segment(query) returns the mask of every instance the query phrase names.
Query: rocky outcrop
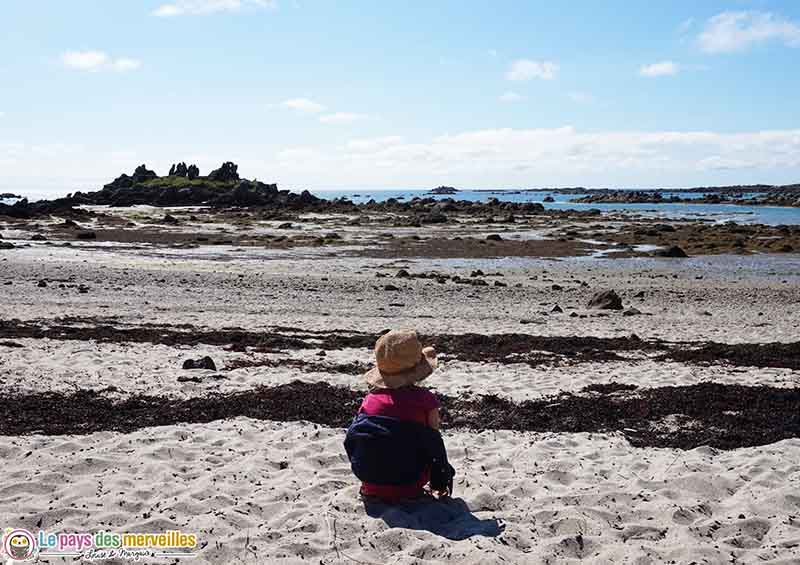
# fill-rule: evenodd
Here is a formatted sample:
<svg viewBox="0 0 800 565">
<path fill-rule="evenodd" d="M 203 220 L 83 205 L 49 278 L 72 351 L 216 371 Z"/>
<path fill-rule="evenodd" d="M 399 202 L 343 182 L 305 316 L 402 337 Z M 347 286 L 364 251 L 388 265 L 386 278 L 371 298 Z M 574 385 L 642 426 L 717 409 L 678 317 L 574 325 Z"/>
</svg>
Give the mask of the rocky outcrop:
<svg viewBox="0 0 800 565">
<path fill-rule="evenodd" d="M 221 182 L 239 181 L 238 169 L 238 165 L 232 162 L 225 162 L 219 168 L 214 170 L 207 176 L 210 181 Z"/>
<path fill-rule="evenodd" d="M 585 196 L 571 200 L 575 203 L 601 203 L 616 204 L 649 203 L 657 204 L 668 203 L 695 204 L 726 204 L 756 206 L 764 205 L 769 206 L 800 207 L 800 184 L 776 186 L 763 185 L 720 187 L 708 187 L 688 189 L 679 189 L 667 191 L 657 190 L 618 190 L 600 189 L 592 190 Z M 705 192 L 700 197 L 688 197 L 689 193 Z M 673 193 L 668 197 L 664 197 L 663 192 Z M 679 196 L 687 193 L 687 197 Z"/>
<path fill-rule="evenodd" d="M 676 198 L 665 199 L 659 191 L 639 191 L 619 190 L 617 191 L 601 191 L 576 199 L 574 199 L 570 202 L 587 204 L 602 203 L 614 203 L 618 204 L 641 203 L 653 203 L 678 202 L 682 199 Z"/>
</svg>

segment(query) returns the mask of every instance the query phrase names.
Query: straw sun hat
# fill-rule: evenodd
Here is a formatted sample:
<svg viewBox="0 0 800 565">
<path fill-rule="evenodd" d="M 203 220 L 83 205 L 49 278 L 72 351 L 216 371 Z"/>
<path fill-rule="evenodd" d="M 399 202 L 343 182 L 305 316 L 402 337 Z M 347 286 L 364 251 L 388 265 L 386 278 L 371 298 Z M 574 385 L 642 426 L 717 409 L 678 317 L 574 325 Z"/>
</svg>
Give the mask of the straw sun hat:
<svg viewBox="0 0 800 565">
<path fill-rule="evenodd" d="M 433 347 L 423 347 L 415 330 L 393 330 L 379 338 L 375 346 L 375 354 L 377 366 L 365 373 L 365 379 L 370 387 L 394 389 L 414 384 L 421 381 L 430 375 L 437 366 L 436 352 Z"/>
</svg>

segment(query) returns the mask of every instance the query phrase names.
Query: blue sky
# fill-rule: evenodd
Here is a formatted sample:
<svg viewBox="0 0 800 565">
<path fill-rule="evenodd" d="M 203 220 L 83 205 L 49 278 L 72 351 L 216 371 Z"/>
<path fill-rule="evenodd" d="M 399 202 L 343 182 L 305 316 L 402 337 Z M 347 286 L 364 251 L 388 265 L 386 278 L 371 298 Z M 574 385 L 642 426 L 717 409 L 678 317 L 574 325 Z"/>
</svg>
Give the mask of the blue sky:
<svg viewBox="0 0 800 565">
<path fill-rule="evenodd" d="M 93 188 L 142 162 L 164 174 L 173 161 L 196 162 L 204 173 L 224 160 L 238 161 L 241 174 L 293 188 L 408 188 L 451 184 L 464 187 L 611 186 L 685 186 L 757 182 L 800 183 L 800 2 L 587 1 L 583 2 L 450 1 L 156 0 L 149 1 L 6 0 L 0 27 L 0 192 L 54 193 Z"/>
</svg>

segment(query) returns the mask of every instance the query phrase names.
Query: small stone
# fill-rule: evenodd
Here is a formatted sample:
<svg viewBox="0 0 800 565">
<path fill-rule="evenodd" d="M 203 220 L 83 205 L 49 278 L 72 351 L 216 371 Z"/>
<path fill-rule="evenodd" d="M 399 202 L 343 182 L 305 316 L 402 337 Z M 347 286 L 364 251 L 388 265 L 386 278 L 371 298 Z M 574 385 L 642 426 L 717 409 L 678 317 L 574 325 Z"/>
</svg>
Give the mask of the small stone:
<svg viewBox="0 0 800 565">
<path fill-rule="evenodd" d="M 383 289 L 386 291 L 399 291 L 400 289 L 394 285 L 388 284 L 383 287 Z"/>
<path fill-rule="evenodd" d="M 44 288 L 48 286 L 46 281 L 44 280 L 39 280 L 37 284 L 37 287 L 42 288 Z"/>
<path fill-rule="evenodd" d="M 557 304 L 551 309 L 551 313 L 563 313 L 563 309 Z"/>
<path fill-rule="evenodd" d="M 595 309 L 623 310 L 622 300 L 616 292 L 612 290 L 597 292 L 588 303 L 588 308 Z"/>
<path fill-rule="evenodd" d="M 179 376 L 177 379 L 178 382 L 189 382 L 200 383 L 202 382 L 202 378 L 195 376 Z"/>
<path fill-rule="evenodd" d="M 489 241 L 498 241 L 498 242 L 503 240 L 501 236 L 498 234 L 491 234 L 487 236 L 486 235 L 486 240 Z"/>
<path fill-rule="evenodd" d="M 189 359 L 183 362 L 183 369 L 188 370 L 201 369 L 205 369 L 215 371 L 217 370 L 216 366 L 213 360 L 208 356 L 202 357 L 204 358 L 193 360 L 195 359 Z"/>
</svg>

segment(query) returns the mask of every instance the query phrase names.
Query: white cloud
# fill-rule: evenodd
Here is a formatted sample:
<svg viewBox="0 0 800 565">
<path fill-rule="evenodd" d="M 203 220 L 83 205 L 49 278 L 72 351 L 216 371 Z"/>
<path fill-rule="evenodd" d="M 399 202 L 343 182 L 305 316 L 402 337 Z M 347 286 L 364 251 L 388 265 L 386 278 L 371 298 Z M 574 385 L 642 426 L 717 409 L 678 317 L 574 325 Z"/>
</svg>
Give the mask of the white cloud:
<svg viewBox="0 0 800 565">
<path fill-rule="evenodd" d="M 569 126 L 545 129 L 487 129 L 409 140 L 393 135 L 340 143 L 269 147 L 245 140 L 229 142 L 224 149 L 240 166 L 240 174 L 278 182 L 285 188 L 435 186 L 445 179 L 447 184 L 478 187 L 591 186 L 691 186 L 719 184 L 788 183 L 800 178 L 800 129 L 721 133 L 710 131 L 584 131 Z M 70 146 L 53 141 L 24 143 L 0 138 L 0 193 L 28 186 L 31 193 L 46 186 L 51 194 L 95 188 L 143 162 L 158 172 L 165 172 L 171 163 L 168 157 L 181 147 L 150 143 L 133 146 Z M 219 165 L 219 149 L 214 143 L 195 146 L 192 159 L 205 172 Z"/>
<path fill-rule="evenodd" d="M 539 62 L 526 59 L 521 59 L 513 62 L 509 70 L 506 75 L 507 79 L 513 81 L 527 81 L 536 78 L 547 80 L 553 80 L 559 70 L 559 66 L 555 63 L 547 61 Z"/>
<path fill-rule="evenodd" d="M 86 50 L 88 51 L 67 51 L 61 55 L 61 61 L 63 65 L 69 68 L 77 70 L 93 72 L 107 70 L 111 70 L 121 72 L 135 70 L 141 67 L 141 61 L 130 58 L 122 58 L 114 59 L 104 52 L 100 51 Z"/>
<path fill-rule="evenodd" d="M 709 53 L 721 53 L 741 51 L 755 44 L 770 41 L 779 41 L 790 47 L 800 47 L 800 27 L 797 23 L 766 12 L 748 11 L 724 12 L 714 16 L 708 20 L 702 32 L 698 35 L 697 40 L 700 49 Z"/>
<path fill-rule="evenodd" d="M 590 93 L 578 91 L 572 91 L 567 94 L 568 98 L 574 102 L 584 104 L 590 103 L 594 101 L 594 97 Z"/>
<path fill-rule="evenodd" d="M 240 10 L 244 7 L 263 8 L 274 8 L 278 4 L 273 0 L 177 0 L 171 3 L 162 4 L 153 11 L 152 15 L 159 17 L 172 17 L 184 15 L 204 15 L 222 12 L 235 12 Z"/>
<path fill-rule="evenodd" d="M 358 152 L 365 151 L 374 151 L 388 148 L 388 147 L 404 143 L 404 138 L 400 136 L 385 136 L 373 138 L 351 140 L 345 145 L 345 149 Z"/>
<path fill-rule="evenodd" d="M 334 113 L 320 116 L 319 121 L 328 124 L 347 124 L 366 119 L 368 117 L 364 114 L 347 112 L 336 112 Z"/>
<path fill-rule="evenodd" d="M 512 91 L 508 91 L 499 96 L 499 100 L 502 102 L 507 102 L 507 103 L 520 101 L 523 100 L 523 96 L 515 92 Z"/>
<path fill-rule="evenodd" d="M 412 143 L 395 138 L 357 141 L 334 147 L 295 147 L 270 169 L 295 182 L 345 183 L 380 186 L 387 182 L 416 184 L 433 182 L 443 176 L 455 182 L 470 183 L 474 186 L 518 183 L 540 185 L 584 184 L 598 186 L 628 181 L 640 185 L 670 183 L 688 185 L 708 179 L 716 183 L 726 171 L 747 171 L 747 177 L 732 177 L 731 181 L 769 182 L 777 170 L 784 170 L 785 183 L 800 172 L 800 130 L 783 130 L 730 133 L 702 131 L 614 131 L 584 132 L 566 126 L 552 129 L 497 129 L 469 131 Z M 334 179 L 330 171 L 341 171 L 342 178 Z"/>
<path fill-rule="evenodd" d="M 639 75 L 648 77 L 671 76 L 677 74 L 681 69 L 680 65 L 672 61 L 664 61 L 642 66 L 639 71 Z"/>
<path fill-rule="evenodd" d="M 281 103 L 282 106 L 296 111 L 301 113 L 310 114 L 314 114 L 322 112 L 326 110 L 325 106 L 306 98 L 292 98 L 294 99 L 289 99 Z"/>
</svg>

